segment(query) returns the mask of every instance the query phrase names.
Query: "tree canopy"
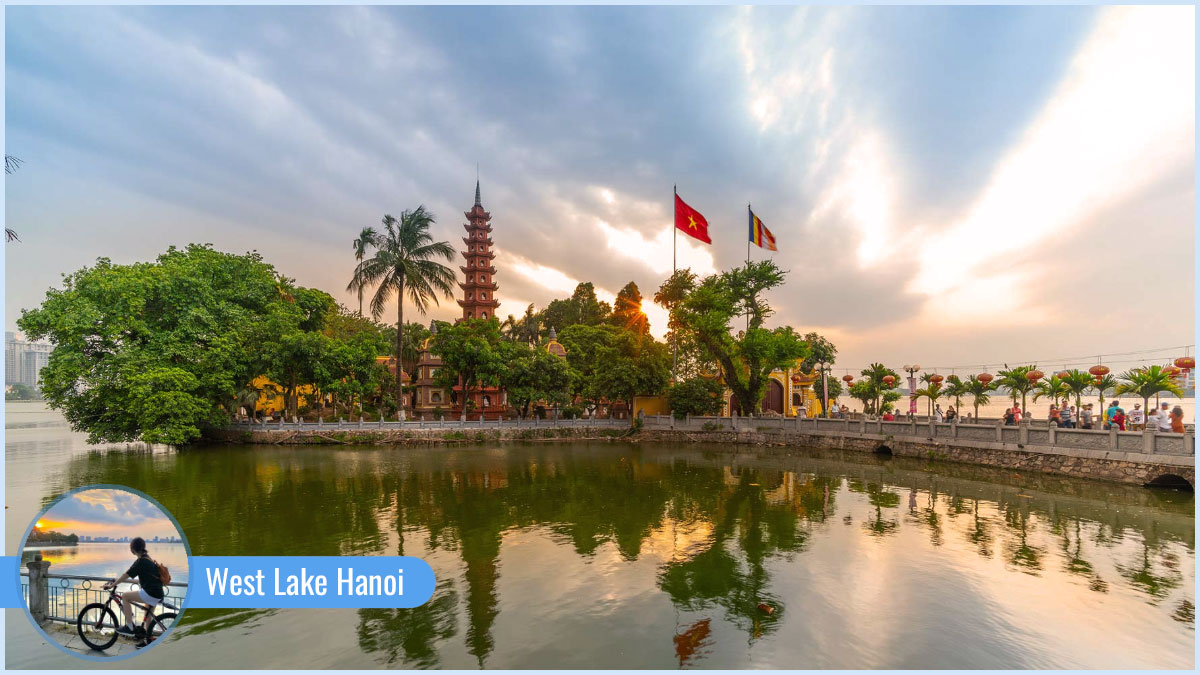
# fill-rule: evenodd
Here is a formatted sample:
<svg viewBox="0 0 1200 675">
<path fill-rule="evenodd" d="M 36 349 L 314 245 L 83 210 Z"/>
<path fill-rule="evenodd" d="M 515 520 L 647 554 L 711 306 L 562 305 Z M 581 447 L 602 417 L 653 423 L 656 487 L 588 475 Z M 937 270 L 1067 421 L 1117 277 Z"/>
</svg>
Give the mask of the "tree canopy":
<svg viewBox="0 0 1200 675">
<path fill-rule="evenodd" d="M 326 299 L 298 288 L 255 253 L 240 255 L 219 252 L 206 245 L 191 245 L 184 249 L 171 248 L 153 262 L 118 265 L 105 258 L 64 278 L 62 289 L 50 289 L 41 307 L 24 311 L 18 325 L 32 340 L 46 339 L 56 345 L 42 374 L 42 390 L 51 407 L 61 410 L 74 429 L 87 432 L 92 443 L 135 441 L 177 444 L 196 440 L 204 427 L 228 422 L 230 402 L 240 387 L 257 375 L 264 358 L 264 337 L 273 331 L 300 330 L 318 320 Z"/>
<path fill-rule="evenodd" d="M 674 275 L 665 282 L 656 296 L 668 307 L 672 317 L 672 330 L 692 341 L 719 367 L 725 385 L 732 391 L 742 410 L 761 412 L 761 403 L 772 370 L 790 367 L 810 354 L 809 345 L 789 326 L 766 328 L 763 323 L 774 313 L 765 297 L 766 292 L 781 285 L 786 274 L 771 261 L 753 262 L 697 281 L 689 272 Z M 737 330 L 735 324 L 744 322 L 745 330 Z"/>
</svg>

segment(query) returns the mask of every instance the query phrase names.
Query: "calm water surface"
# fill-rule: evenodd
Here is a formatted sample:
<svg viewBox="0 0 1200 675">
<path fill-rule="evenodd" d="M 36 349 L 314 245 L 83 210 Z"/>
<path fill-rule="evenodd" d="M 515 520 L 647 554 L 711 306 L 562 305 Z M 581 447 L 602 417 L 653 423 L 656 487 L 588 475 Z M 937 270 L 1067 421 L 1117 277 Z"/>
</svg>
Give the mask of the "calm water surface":
<svg viewBox="0 0 1200 675">
<path fill-rule="evenodd" d="M 24 413 L 10 408 L 7 441 L 7 551 L 14 553 L 22 532 L 43 504 L 69 487 L 94 483 L 126 484 L 154 496 L 179 520 L 195 555 L 416 555 L 428 560 L 439 576 L 433 601 L 413 610 L 189 610 L 169 642 L 119 667 L 355 667 L 1046 668 L 1192 668 L 1194 660 L 1194 503 L 1191 495 L 953 465 L 771 448 L 584 443 L 405 449 L 333 447 L 230 447 L 177 451 L 139 446 L 91 449 L 59 423 L 13 429 Z M 39 642 L 20 611 L 7 612 L 6 658 L 9 667 L 73 667 L 76 662 Z"/>
<path fill-rule="evenodd" d="M 43 559 L 51 562 L 50 573 L 115 578 L 128 570 L 135 559 L 126 543 L 83 543 L 76 546 L 28 546 L 22 550 L 22 571 L 26 562 L 33 559 L 36 553 L 42 553 Z M 148 551 L 155 561 L 167 566 L 171 572 L 173 581 L 186 581 L 188 566 L 186 548 L 181 544 L 172 544 L 148 542 Z"/>
</svg>

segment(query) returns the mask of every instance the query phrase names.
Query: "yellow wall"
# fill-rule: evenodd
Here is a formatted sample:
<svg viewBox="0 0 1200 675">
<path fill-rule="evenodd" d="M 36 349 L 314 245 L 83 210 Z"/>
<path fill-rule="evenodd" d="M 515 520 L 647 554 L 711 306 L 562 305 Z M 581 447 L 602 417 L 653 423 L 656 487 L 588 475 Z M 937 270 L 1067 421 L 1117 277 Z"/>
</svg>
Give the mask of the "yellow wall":
<svg viewBox="0 0 1200 675">
<path fill-rule="evenodd" d="M 257 400 L 256 407 L 256 412 L 263 412 L 273 408 L 275 412 L 282 412 L 285 407 L 281 388 L 266 377 L 260 376 L 252 380 L 252 385 L 260 389 L 270 386 L 279 393 L 274 394 L 266 393 Z M 306 405 L 307 397 L 313 393 L 311 386 L 306 385 L 298 387 L 298 406 Z"/>
<path fill-rule="evenodd" d="M 668 400 L 666 396 L 635 396 L 633 403 L 633 415 L 636 417 L 640 411 L 645 415 L 670 414 L 670 409 Z"/>
</svg>

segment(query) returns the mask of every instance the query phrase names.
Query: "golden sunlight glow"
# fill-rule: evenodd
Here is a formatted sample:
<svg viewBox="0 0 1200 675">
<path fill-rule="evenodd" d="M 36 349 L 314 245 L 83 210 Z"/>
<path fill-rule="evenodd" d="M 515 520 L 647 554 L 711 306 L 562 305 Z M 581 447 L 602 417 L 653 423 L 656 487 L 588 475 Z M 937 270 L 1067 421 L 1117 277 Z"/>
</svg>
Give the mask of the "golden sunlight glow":
<svg viewBox="0 0 1200 675">
<path fill-rule="evenodd" d="M 917 275 L 908 290 L 925 294 L 939 294 L 939 316 L 965 319 L 983 310 L 991 315 L 1027 305 L 1030 286 L 1013 277 L 1003 285 L 987 269 L 1010 273 L 1010 266 L 989 267 L 990 263 L 1038 245 L 1055 246 L 1054 240 L 1078 227 L 1090 215 L 1131 196 L 1167 174 L 1190 166 L 1194 156 L 1194 8 L 1174 7 L 1151 12 L 1136 8 L 1106 9 L 1093 32 L 1077 54 L 1057 91 L 1017 144 L 998 165 L 990 181 L 963 219 L 933 239 L 920 252 Z M 947 307 L 947 284 L 956 284 L 952 294 L 963 301 Z"/>
</svg>

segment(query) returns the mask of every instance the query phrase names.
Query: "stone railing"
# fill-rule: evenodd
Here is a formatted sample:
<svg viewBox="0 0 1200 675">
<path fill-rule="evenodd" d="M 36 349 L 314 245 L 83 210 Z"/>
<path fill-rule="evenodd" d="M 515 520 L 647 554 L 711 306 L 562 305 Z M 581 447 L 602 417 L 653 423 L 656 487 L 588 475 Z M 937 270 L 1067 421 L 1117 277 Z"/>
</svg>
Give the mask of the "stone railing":
<svg viewBox="0 0 1200 675">
<path fill-rule="evenodd" d="M 1152 455 L 1195 456 L 1195 430 L 1178 433 L 1158 432 L 1152 429 L 1145 431 L 1093 430 L 1041 427 L 1028 423 L 1006 426 L 1000 421 L 990 424 L 942 423 L 915 420 L 885 421 L 860 416 L 856 419 L 836 419 L 768 416 L 756 417 L 728 416 L 689 416 L 680 420 L 668 415 L 653 415 L 644 417 L 646 429 L 690 431 L 762 431 L 775 430 L 834 435 L 900 437 L 952 443 L 956 440 L 1006 444 L 1022 447 L 1028 446 Z"/>
</svg>

